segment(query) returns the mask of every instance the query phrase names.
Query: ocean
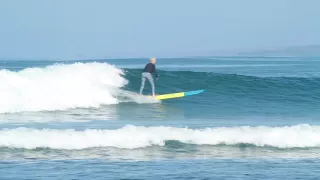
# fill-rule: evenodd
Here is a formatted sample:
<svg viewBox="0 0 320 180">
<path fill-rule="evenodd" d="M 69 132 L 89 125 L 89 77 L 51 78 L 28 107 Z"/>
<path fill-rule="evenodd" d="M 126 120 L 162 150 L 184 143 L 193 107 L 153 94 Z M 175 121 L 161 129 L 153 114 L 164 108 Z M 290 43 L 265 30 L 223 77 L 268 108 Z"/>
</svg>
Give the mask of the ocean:
<svg viewBox="0 0 320 180">
<path fill-rule="evenodd" d="M 172 93 L 204 89 L 203 93 L 197 95 L 159 101 L 150 98 L 151 92 L 150 83 L 146 82 L 143 96 L 138 96 L 141 80 L 141 72 L 145 64 L 149 62 L 147 58 L 59 61 L 36 61 L 0 60 L 0 179 L 172 179 L 319 179 L 320 169 L 320 58 L 310 57 L 191 57 L 187 58 L 158 58 L 156 67 L 160 77 L 156 82 L 156 94 Z"/>
</svg>

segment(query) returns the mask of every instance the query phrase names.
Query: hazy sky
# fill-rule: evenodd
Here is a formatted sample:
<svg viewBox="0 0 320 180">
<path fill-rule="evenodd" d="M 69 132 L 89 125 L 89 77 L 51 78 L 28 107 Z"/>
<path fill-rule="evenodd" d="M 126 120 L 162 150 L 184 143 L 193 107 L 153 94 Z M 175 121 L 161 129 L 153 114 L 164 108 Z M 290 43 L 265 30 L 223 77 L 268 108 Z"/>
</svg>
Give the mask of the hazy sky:
<svg viewBox="0 0 320 180">
<path fill-rule="evenodd" d="M 232 51 L 246 49 L 258 49 L 287 46 L 320 44 L 320 0 L 314 0 L 185 0 L 62 0 L 0 0 L 0 59 L 78 59 L 140 56 L 168 56 L 201 55 L 211 51 L 228 50 Z"/>
</svg>

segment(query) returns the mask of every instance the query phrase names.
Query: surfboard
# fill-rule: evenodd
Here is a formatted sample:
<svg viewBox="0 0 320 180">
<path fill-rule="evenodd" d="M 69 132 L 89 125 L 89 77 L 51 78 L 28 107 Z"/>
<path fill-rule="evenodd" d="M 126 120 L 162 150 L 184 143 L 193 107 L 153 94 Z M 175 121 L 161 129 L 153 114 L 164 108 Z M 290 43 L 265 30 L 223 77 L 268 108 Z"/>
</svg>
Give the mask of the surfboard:
<svg viewBox="0 0 320 180">
<path fill-rule="evenodd" d="M 204 90 L 196 90 L 194 91 L 183 92 L 173 93 L 167 94 L 157 95 L 156 94 L 155 99 L 160 100 L 168 99 L 177 98 L 181 98 L 181 97 L 194 95 L 204 92 Z"/>
</svg>

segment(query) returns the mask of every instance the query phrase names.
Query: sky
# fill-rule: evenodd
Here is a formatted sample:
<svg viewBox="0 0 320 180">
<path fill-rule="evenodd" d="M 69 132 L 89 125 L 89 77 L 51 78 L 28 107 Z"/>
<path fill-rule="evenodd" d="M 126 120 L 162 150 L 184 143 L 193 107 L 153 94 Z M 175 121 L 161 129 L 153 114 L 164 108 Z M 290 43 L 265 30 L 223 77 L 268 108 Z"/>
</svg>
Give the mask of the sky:
<svg viewBox="0 0 320 180">
<path fill-rule="evenodd" d="M 121 57 L 151 57 L 209 55 L 234 52 L 245 50 L 257 50 L 269 48 L 292 46 L 320 45 L 320 25 L 319 21 L 320 13 L 319 9 L 320 5 L 320 0 L 240 0 L 136 0 L 0 0 L 0 59 L 48 59 L 53 60 L 98 59 Z"/>
</svg>

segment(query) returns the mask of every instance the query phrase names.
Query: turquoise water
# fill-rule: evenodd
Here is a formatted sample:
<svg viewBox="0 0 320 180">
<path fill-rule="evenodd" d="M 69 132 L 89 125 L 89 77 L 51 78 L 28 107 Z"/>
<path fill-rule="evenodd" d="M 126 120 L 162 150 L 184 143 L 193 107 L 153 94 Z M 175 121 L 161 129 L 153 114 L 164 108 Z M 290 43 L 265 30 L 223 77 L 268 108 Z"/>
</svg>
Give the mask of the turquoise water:
<svg viewBox="0 0 320 180">
<path fill-rule="evenodd" d="M 158 59 L 157 67 L 160 77 L 156 82 L 156 93 L 160 94 L 201 89 L 206 91 L 198 95 L 162 101 L 155 101 L 146 96 L 137 96 L 140 86 L 141 70 L 148 59 L 123 59 L 84 61 L 1 61 L 0 82 L 0 114 L 0 169 L 3 179 L 228 179 L 298 179 L 313 179 L 317 177 L 318 162 L 320 150 L 320 128 L 319 124 L 320 110 L 320 58 L 206 57 L 208 58 L 170 58 Z M 143 95 L 151 95 L 150 86 L 147 82 Z"/>
</svg>

